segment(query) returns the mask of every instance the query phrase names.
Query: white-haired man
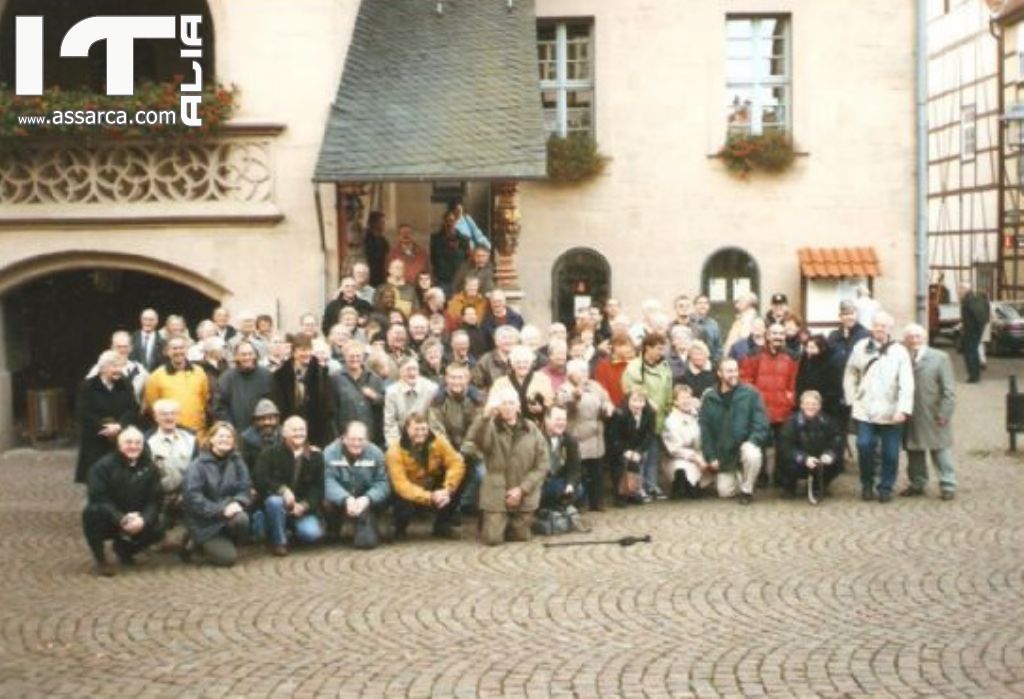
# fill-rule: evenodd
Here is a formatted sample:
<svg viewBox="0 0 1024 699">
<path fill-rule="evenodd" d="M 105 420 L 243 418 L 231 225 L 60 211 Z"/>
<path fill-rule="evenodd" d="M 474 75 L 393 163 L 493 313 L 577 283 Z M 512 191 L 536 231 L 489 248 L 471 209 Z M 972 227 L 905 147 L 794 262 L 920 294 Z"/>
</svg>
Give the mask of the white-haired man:
<svg viewBox="0 0 1024 699">
<path fill-rule="evenodd" d="M 401 428 L 407 416 L 413 412 L 426 413 L 438 389 L 439 385 L 419 375 L 419 362 L 415 357 L 409 356 L 402 359 L 399 363 L 398 369 L 399 379 L 386 388 L 384 402 L 384 439 L 389 447 L 401 439 Z"/>
<path fill-rule="evenodd" d="M 929 455 L 940 477 L 941 496 L 943 500 L 953 500 L 957 484 L 952 452 L 952 419 L 955 403 L 955 379 L 951 361 L 946 353 L 930 348 L 927 343 L 928 332 L 919 324 L 910 324 L 904 330 L 904 340 L 913 362 L 914 382 L 914 402 L 913 413 L 908 423 L 905 443 L 908 455 L 908 468 L 909 486 L 901 492 L 901 496 L 923 496 L 928 480 L 927 460 Z"/>
<path fill-rule="evenodd" d="M 165 532 L 170 530 L 183 520 L 181 488 L 188 465 L 198 454 L 198 446 L 196 436 L 188 430 L 181 427 L 178 423 L 180 412 L 178 403 L 170 399 L 160 399 L 153 405 L 153 412 L 156 428 L 148 438 L 146 442 L 155 465 L 160 474 L 160 481 L 163 494 L 163 508 L 161 526 Z"/>
<path fill-rule="evenodd" d="M 871 336 L 860 341 L 854 347 L 845 371 L 844 388 L 847 403 L 852 406 L 852 417 L 857 423 L 857 443 L 863 501 L 875 500 L 875 471 L 876 455 L 881 445 L 881 476 L 877 494 L 880 503 L 890 502 L 897 474 L 899 453 L 903 428 L 914 407 L 914 372 L 908 352 L 904 346 L 895 342 L 892 336 L 894 321 L 891 315 L 884 311 L 878 311 L 874 316 L 871 327 Z"/>
<path fill-rule="evenodd" d="M 531 538 L 531 529 L 534 513 L 539 505 L 543 483 L 549 466 L 549 455 L 545 437 L 538 426 L 520 415 L 520 396 L 513 387 L 503 387 L 492 391 L 484 414 L 475 421 L 466 437 L 478 447 L 486 466 L 481 486 L 479 507 L 482 512 L 481 538 L 486 545 L 498 545 L 506 540 L 527 541 Z"/>
</svg>

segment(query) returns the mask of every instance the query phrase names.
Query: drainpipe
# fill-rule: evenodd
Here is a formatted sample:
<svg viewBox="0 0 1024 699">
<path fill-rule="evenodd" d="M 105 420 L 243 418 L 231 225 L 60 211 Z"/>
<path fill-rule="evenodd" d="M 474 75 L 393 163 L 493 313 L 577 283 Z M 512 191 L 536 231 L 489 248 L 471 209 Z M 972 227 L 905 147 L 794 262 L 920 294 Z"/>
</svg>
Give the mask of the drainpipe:
<svg viewBox="0 0 1024 699">
<path fill-rule="evenodd" d="M 996 41 L 997 75 L 997 108 L 998 118 L 997 141 L 998 155 L 997 164 L 998 182 L 997 225 L 998 229 L 997 246 L 996 298 L 1003 298 L 1003 291 L 1007 283 L 1006 274 L 1006 251 L 1004 237 L 1007 229 L 1006 198 L 1006 157 L 1005 126 L 1003 119 L 1006 113 L 1005 94 L 1005 48 L 1003 32 L 996 30 L 997 23 L 994 17 L 989 23 L 989 31 Z"/>
<path fill-rule="evenodd" d="M 916 84 L 916 202 L 916 246 L 915 251 L 916 273 L 916 302 L 915 309 L 917 322 L 927 327 L 928 320 L 927 303 L 928 273 L 927 242 L 928 216 L 928 137 L 927 112 L 927 0 L 916 0 L 915 52 Z"/>
<path fill-rule="evenodd" d="M 326 298 L 328 269 L 327 252 L 328 252 L 320 186 L 320 182 L 314 182 L 314 190 L 317 219 L 320 241 L 320 249 L 321 273 L 320 277 L 321 289 L 320 299 L 317 303 L 323 303 Z"/>
</svg>

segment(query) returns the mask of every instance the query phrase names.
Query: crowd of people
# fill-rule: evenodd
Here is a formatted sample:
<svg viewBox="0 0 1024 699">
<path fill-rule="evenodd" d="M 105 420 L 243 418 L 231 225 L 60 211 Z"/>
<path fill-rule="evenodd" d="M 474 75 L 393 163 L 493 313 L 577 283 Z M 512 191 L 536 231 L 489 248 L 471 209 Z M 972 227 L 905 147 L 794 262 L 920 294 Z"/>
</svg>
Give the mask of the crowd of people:
<svg viewBox="0 0 1024 699">
<path fill-rule="evenodd" d="M 866 294 L 840 304 L 837 330 L 814 335 L 791 309 L 784 294 L 774 294 L 762 315 L 753 293 L 737 298 L 735 321 L 724 332 L 710 315 L 709 297 L 680 295 L 668 309 L 651 299 L 630 319 L 615 299 L 580 310 L 573 324 L 530 325 L 512 306 L 495 281 L 487 238 L 456 204 L 424 251 L 403 223 L 393 248 L 384 237 L 384 214 L 371 213 L 363 263 L 357 261 L 321 314 L 303 314 L 293 332 L 278 331 L 271 316 L 240 312 L 234 327 L 228 309 L 219 307 L 190 334 L 185 319 L 144 309 L 134 332 L 118 330 L 83 384 L 76 402 L 82 434 L 75 480 L 88 485 L 83 527 L 99 575 L 117 572 L 104 553 L 108 539 L 121 565 L 130 565 L 138 551 L 155 543 L 224 567 L 235 562 L 239 543 L 264 540 L 274 555 L 287 555 L 290 545 L 342 540 L 361 550 L 405 537 L 418 512 L 431 516 L 433 536 L 458 539 L 469 521 L 486 545 L 528 540 L 555 516 L 585 530 L 579 512 L 714 494 L 749 505 L 758 488 L 776 487 L 793 497 L 804 481 L 812 503 L 823 497 L 848 458 L 847 434 L 853 432 L 863 500 L 889 503 L 894 493 L 900 450 L 908 451 L 907 498 L 925 493 L 929 456 L 939 473 L 942 499 L 953 499 L 957 484 L 950 443 L 955 381 L 947 354 L 928 347 L 926 329 L 911 323 L 897 340 L 894 319 Z"/>
</svg>

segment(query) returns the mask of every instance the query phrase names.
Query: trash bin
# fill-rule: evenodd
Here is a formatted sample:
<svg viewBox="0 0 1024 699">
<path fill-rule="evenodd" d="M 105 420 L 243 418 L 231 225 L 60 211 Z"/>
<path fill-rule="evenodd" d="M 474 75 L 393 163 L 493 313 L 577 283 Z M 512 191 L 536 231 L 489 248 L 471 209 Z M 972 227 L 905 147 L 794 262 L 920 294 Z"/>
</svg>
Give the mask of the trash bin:
<svg viewBox="0 0 1024 699">
<path fill-rule="evenodd" d="M 64 390 L 60 388 L 43 389 L 27 391 L 27 399 L 28 437 L 33 444 L 42 439 L 55 439 L 62 434 L 63 420 Z"/>
</svg>

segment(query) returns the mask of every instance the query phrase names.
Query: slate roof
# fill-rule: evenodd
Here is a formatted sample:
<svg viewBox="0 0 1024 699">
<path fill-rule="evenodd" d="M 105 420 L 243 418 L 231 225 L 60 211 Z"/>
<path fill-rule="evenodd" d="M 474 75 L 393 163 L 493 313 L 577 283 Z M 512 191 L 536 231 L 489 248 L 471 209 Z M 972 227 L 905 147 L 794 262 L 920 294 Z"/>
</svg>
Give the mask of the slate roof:
<svg viewBox="0 0 1024 699">
<path fill-rule="evenodd" d="M 374 181 L 496 179 L 530 179 L 546 177 L 546 139 L 539 91 L 534 0 L 501 0 L 443 0 L 443 14 L 437 15 L 437 0 L 362 0 L 340 85 L 330 113 L 314 176 L 314 181 Z"/>
<path fill-rule="evenodd" d="M 882 275 L 875 248 L 864 247 L 860 248 L 802 248 L 797 251 L 802 275 L 809 278 L 877 277 Z"/>
</svg>

